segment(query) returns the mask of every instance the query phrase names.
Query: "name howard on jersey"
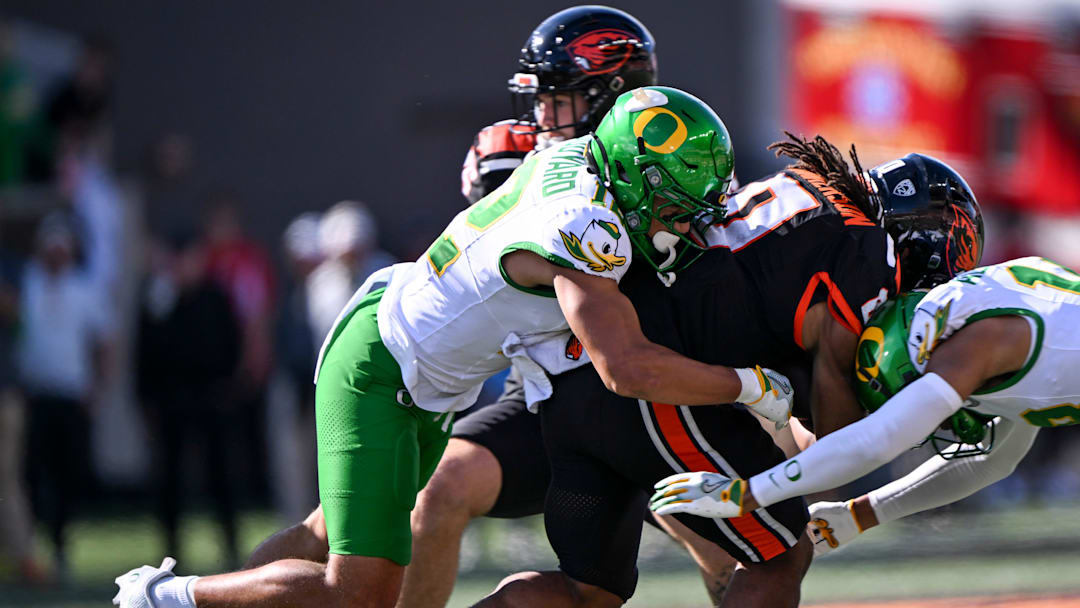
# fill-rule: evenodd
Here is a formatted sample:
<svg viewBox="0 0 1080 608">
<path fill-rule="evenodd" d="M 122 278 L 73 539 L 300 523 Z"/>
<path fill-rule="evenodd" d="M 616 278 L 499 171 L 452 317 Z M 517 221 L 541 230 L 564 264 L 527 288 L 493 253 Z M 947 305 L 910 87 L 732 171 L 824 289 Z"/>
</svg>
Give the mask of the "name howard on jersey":
<svg viewBox="0 0 1080 608">
<path fill-rule="evenodd" d="M 557 153 L 551 159 L 542 176 L 542 194 L 545 198 L 574 189 L 579 177 L 579 170 L 586 165 L 584 154 L 588 144 L 586 140 L 574 140 L 559 148 Z"/>
</svg>

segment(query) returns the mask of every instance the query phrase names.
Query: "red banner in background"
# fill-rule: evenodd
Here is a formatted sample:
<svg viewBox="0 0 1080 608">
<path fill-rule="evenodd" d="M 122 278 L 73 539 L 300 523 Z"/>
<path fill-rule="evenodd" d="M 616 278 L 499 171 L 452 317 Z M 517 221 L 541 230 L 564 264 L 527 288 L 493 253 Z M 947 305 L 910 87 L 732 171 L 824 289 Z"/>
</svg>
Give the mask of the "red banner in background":
<svg viewBox="0 0 1080 608">
<path fill-rule="evenodd" d="M 1080 55 L 1076 46 L 1065 48 L 1051 21 L 995 19 L 976 17 L 904 14 L 866 10 L 837 11 L 834 4 L 817 10 L 805 2 L 791 9 L 790 82 L 787 123 L 805 135 L 820 133 L 841 148 L 856 142 L 864 167 L 917 150 L 941 158 L 962 172 L 985 203 L 1059 214 L 1080 214 Z"/>
</svg>

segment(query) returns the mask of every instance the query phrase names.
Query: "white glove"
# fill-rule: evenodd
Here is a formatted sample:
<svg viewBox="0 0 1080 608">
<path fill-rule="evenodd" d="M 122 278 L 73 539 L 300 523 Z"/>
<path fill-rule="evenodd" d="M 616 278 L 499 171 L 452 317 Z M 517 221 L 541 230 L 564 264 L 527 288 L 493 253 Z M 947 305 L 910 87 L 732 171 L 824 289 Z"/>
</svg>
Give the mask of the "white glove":
<svg viewBox="0 0 1080 608">
<path fill-rule="evenodd" d="M 742 391 L 736 401 L 745 405 L 761 416 L 775 423 L 776 430 L 780 430 L 788 424 L 794 402 L 794 394 L 792 386 L 787 377 L 771 369 L 756 366 L 752 368 L 736 368 L 735 370 L 742 382 Z"/>
<path fill-rule="evenodd" d="M 810 515 L 810 520 L 807 526 L 807 532 L 814 545 L 814 553 L 815 557 L 829 553 L 842 546 L 846 546 L 859 535 L 862 531 L 855 520 L 850 501 L 842 502 L 829 502 L 824 501 L 814 503 L 809 507 Z"/>
<path fill-rule="evenodd" d="M 710 518 L 730 518 L 742 515 L 742 502 L 748 483 L 742 479 L 732 479 L 720 474 L 709 472 L 690 472 L 670 476 L 655 484 L 656 491 L 650 500 L 650 509 L 661 515 L 677 513 L 685 513 Z"/>
<path fill-rule="evenodd" d="M 176 560 L 171 557 L 166 557 L 158 568 L 147 565 L 131 570 L 124 574 L 115 578 L 115 582 L 119 587 L 119 591 L 112 600 L 113 604 L 122 608 L 156 608 L 151 591 L 151 585 L 175 576 L 171 569 L 176 565 Z"/>
</svg>

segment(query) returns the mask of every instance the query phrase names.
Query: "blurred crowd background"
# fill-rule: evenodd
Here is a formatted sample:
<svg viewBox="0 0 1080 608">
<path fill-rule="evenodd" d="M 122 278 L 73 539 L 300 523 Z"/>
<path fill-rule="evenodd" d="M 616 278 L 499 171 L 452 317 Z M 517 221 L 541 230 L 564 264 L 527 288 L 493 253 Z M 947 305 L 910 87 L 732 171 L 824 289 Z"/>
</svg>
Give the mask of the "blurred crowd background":
<svg viewBox="0 0 1080 608">
<path fill-rule="evenodd" d="M 184 511 L 203 508 L 218 521 L 227 565 L 239 565 L 236 513 L 249 508 L 274 509 L 283 524 L 300 519 L 316 504 L 312 371 L 319 346 L 342 305 L 370 272 L 395 261 L 416 259 L 465 202 L 459 187 L 460 164 L 476 130 L 511 115 L 506 83 L 531 27 L 568 4 L 471 2 L 416 6 L 329 1 L 303 7 L 289 2 L 143 3 L 6 0 L 0 8 L 0 577 L 28 582 L 64 582 L 69 522 L 94 511 L 155 514 L 166 552 L 181 559 L 187 550 L 177 526 Z M 808 135 L 821 133 L 842 148 L 854 141 L 866 166 L 915 150 L 942 157 L 968 177 L 987 215 L 987 263 L 1034 253 L 1080 269 L 1080 1 L 912 0 L 905 2 L 818 0 L 656 3 L 634 0 L 616 4 L 645 22 L 657 39 L 661 83 L 687 89 L 713 105 L 733 133 L 739 178 L 744 184 L 781 166 L 764 148 L 787 130 Z M 974 507 L 1032 500 L 1080 499 L 1080 436 L 1069 428 L 1043 433 L 1021 472 L 975 498 Z"/>
</svg>

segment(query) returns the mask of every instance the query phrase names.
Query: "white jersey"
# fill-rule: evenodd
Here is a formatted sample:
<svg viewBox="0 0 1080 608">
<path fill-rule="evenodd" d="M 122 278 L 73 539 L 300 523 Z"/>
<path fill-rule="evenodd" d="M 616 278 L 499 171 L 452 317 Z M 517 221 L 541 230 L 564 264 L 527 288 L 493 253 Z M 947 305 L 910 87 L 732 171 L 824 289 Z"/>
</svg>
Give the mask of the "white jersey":
<svg viewBox="0 0 1080 608">
<path fill-rule="evenodd" d="M 631 263 L 631 246 L 611 195 L 586 168 L 587 137 L 570 140 L 529 157 L 504 184 L 476 204 L 460 213 L 420 260 L 400 272 L 395 272 L 377 311 L 381 338 L 401 368 L 403 381 L 417 404 L 430 411 L 459 411 L 473 404 L 484 380 L 510 365 L 512 358 L 525 377 L 528 402 L 533 403 L 551 395 L 545 372 L 556 374 L 588 361 L 571 335 L 552 288 L 532 288 L 516 285 L 502 272 L 501 257 L 514 250 L 530 250 L 555 264 L 619 281 Z"/>
<path fill-rule="evenodd" d="M 939 343 L 967 324 L 990 316 L 1017 315 L 1029 320 L 1032 332 L 1030 352 L 1023 368 L 993 384 L 976 391 L 967 405 L 976 411 L 1038 426 L 1057 426 L 1080 423 L 1080 334 L 1080 275 L 1042 258 L 1028 257 L 968 271 L 930 291 L 916 308 L 908 340 L 909 355 L 920 372 L 925 371 L 930 354 Z"/>
</svg>

